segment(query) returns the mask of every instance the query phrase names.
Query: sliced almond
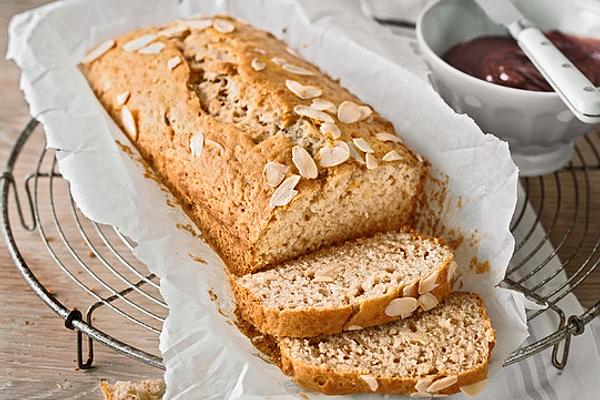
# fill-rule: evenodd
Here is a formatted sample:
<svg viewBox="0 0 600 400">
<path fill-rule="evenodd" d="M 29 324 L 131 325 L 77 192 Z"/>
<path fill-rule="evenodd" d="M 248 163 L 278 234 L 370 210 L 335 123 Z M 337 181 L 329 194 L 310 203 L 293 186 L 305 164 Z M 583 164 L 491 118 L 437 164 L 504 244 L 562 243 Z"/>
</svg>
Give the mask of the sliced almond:
<svg viewBox="0 0 600 400">
<path fill-rule="evenodd" d="M 289 166 L 273 161 L 269 161 L 263 169 L 263 175 L 267 184 L 271 187 L 277 187 L 283 180 L 289 169 Z"/>
<path fill-rule="evenodd" d="M 294 107 L 294 113 L 300 116 L 306 117 L 320 121 L 324 122 L 335 123 L 331 116 L 322 111 L 316 110 L 310 107 L 302 105 L 298 105 Z"/>
<path fill-rule="evenodd" d="M 234 31 L 235 29 L 235 25 L 231 22 L 227 20 L 218 18 L 215 18 L 212 22 L 212 26 L 217 32 L 224 33 L 230 33 Z"/>
<path fill-rule="evenodd" d="M 82 63 L 86 64 L 91 63 L 99 58 L 115 46 L 116 42 L 111 39 L 101 43 L 97 46 L 86 55 L 82 61 Z"/>
<path fill-rule="evenodd" d="M 435 296 L 430 292 L 428 292 L 419 296 L 418 300 L 421 307 L 424 311 L 427 311 L 432 309 L 439 304 L 439 302 Z"/>
<path fill-rule="evenodd" d="M 265 49 L 255 47 L 254 50 L 256 52 L 262 55 L 266 55 L 267 53 L 268 52 L 264 50 Z"/>
<path fill-rule="evenodd" d="M 121 119 L 126 131 L 129 135 L 135 141 L 138 137 L 138 133 L 136 121 L 131 111 L 125 106 L 121 109 Z"/>
<path fill-rule="evenodd" d="M 379 386 L 378 382 L 376 378 L 370 375 L 360 375 L 360 377 L 369 387 L 372 392 L 376 392 Z"/>
<path fill-rule="evenodd" d="M 318 97 L 323 93 L 319 87 L 307 85 L 303 85 L 295 80 L 286 80 L 285 84 L 288 89 L 293 93 L 300 98 L 304 100 Z"/>
<path fill-rule="evenodd" d="M 435 271 L 432 273 L 427 277 L 423 279 L 419 282 L 419 288 L 418 292 L 419 294 L 423 294 L 431 291 L 431 290 L 437 286 L 437 281 L 439 273 L 439 271 Z"/>
<path fill-rule="evenodd" d="M 189 28 L 188 24 L 181 23 L 176 26 L 169 28 L 163 29 L 157 32 L 156 35 L 160 37 L 165 37 L 170 38 L 179 36 L 189 29 Z"/>
<path fill-rule="evenodd" d="M 414 296 L 418 294 L 417 291 L 417 289 L 419 282 L 417 281 L 409 285 L 404 287 L 403 290 L 403 296 Z"/>
<path fill-rule="evenodd" d="M 453 385 L 458 381 L 458 377 L 455 375 L 451 375 L 439 379 L 433 382 L 426 390 L 427 392 L 432 393 L 436 393 Z"/>
<path fill-rule="evenodd" d="M 138 53 L 147 55 L 156 54 L 160 53 L 165 47 L 165 44 L 161 42 L 157 42 L 149 45 L 139 50 Z"/>
<path fill-rule="evenodd" d="M 345 142 L 339 141 L 333 146 L 325 146 L 319 150 L 320 165 L 325 168 L 333 167 L 341 164 L 347 161 L 350 157 L 350 151 L 348 146 Z"/>
<path fill-rule="evenodd" d="M 190 142 L 190 149 L 192 156 L 196 157 L 200 157 L 202 154 L 204 143 L 204 135 L 202 132 L 198 132 L 191 137 Z"/>
<path fill-rule="evenodd" d="M 358 122 L 362 116 L 362 112 L 360 106 L 350 101 L 344 101 L 338 106 L 337 115 L 338 119 L 342 122 L 348 124 Z"/>
<path fill-rule="evenodd" d="M 379 164 L 377 160 L 377 159 L 373 153 L 366 153 L 365 160 L 366 158 L 366 166 L 368 170 L 373 170 L 377 168 Z"/>
<path fill-rule="evenodd" d="M 485 380 L 482 380 L 472 384 L 459 387 L 460 391 L 468 396 L 473 397 L 478 395 L 485 387 L 487 383 L 487 379 L 483 379 Z"/>
<path fill-rule="evenodd" d="M 412 398 L 431 398 L 433 397 L 432 394 L 428 393 L 420 392 L 413 392 L 415 393 L 411 393 L 410 396 Z"/>
<path fill-rule="evenodd" d="M 292 149 L 292 160 L 294 164 L 298 170 L 301 176 L 308 179 L 314 179 L 318 177 L 318 169 L 317 165 L 314 160 L 310 154 L 307 150 L 300 146 L 294 146 Z"/>
<path fill-rule="evenodd" d="M 283 181 L 274 192 L 271 196 L 269 204 L 271 208 L 273 208 L 286 205 L 296 196 L 298 192 L 294 189 L 297 185 L 301 177 L 298 175 L 292 175 Z"/>
<path fill-rule="evenodd" d="M 225 151 L 224 147 L 219 143 L 213 140 L 209 139 L 205 139 L 205 144 L 212 147 L 216 148 L 219 153 L 219 154 L 223 154 Z"/>
<path fill-rule="evenodd" d="M 363 155 L 362 154 L 356 147 L 353 142 L 346 142 L 348 146 L 350 153 L 351 158 L 355 159 L 358 162 L 363 165 L 366 163 L 366 162 Z"/>
<path fill-rule="evenodd" d="M 415 390 L 420 393 L 425 393 L 427 388 L 430 386 L 433 381 L 435 377 L 436 376 L 430 375 L 429 375 L 419 379 L 415 385 Z"/>
<path fill-rule="evenodd" d="M 334 124 L 336 123 L 332 123 L 324 122 L 326 123 L 322 123 L 319 129 L 324 135 L 331 135 L 332 138 L 337 139 L 341 136 L 341 130 Z"/>
<path fill-rule="evenodd" d="M 417 160 L 422 163 L 423 161 L 424 163 L 424 158 L 419 154 L 417 152 L 416 156 Z"/>
<path fill-rule="evenodd" d="M 262 61 L 257 58 L 253 58 L 251 61 L 251 66 L 254 71 L 261 71 L 265 69 L 266 67 L 266 63 Z"/>
<path fill-rule="evenodd" d="M 398 161 L 402 159 L 402 157 L 399 153 L 394 150 L 392 150 L 385 154 L 382 158 L 383 161 L 388 162 Z"/>
<path fill-rule="evenodd" d="M 116 96 L 116 103 L 118 107 L 122 106 L 126 103 L 130 96 L 130 92 L 128 91 L 124 91 L 126 92 L 121 93 Z"/>
<path fill-rule="evenodd" d="M 157 35 L 153 34 L 149 34 L 137 38 L 132 40 L 128 42 L 123 45 L 123 50 L 129 52 L 133 52 L 143 48 L 156 39 Z"/>
<path fill-rule="evenodd" d="M 458 268 L 456 261 L 452 261 L 449 266 L 447 272 L 447 280 L 448 282 L 452 282 L 454 278 Z"/>
<path fill-rule="evenodd" d="M 372 112 L 372 109 L 369 107 L 365 105 L 361 106 L 359 106 L 360 113 L 360 117 L 359 121 L 365 120 L 366 119 L 371 116 Z"/>
<path fill-rule="evenodd" d="M 280 57 L 272 57 L 271 60 L 274 63 L 281 66 L 285 65 L 289 62 L 287 60 Z"/>
<path fill-rule="evenodd" d="M 213 22 L 209 19 L 202 19 L 198 20 L 188 20 L 185 22 L 189 29 L 202 31 L 213 26 Z"/>
<path fill-rule="evenodd" d="M 403 140 L 396 135 L 391 133 L 384 132 L 380 132 L 375 135 L 378 140 L 383 142 L 387 142 L 404 143 Z"/>
<path fill-rule="evenodd" d="M 170 71 L 171 71 L 179 65 L 180 65 L 182 61 L 180 57 L 176 56 L 172 58 L 170 58 L 167 62 L 167 66 Z"/>
<path fill-rule="evenodd" d="M 384 314 L 390 317 L 395 317 L 400 316 L 404 319 L 410 315 L 418 308 L 419 304 L 416 298 L 410 297 L 402 297 L 391 300 L 384 310 Z"/>
<path fill-rule="evenodd" d="M 290 54 L 294 56 L 298 56 L 298 55 L 293 49 L 288 46 L 287 48 L 286 46 L 286 51 Z"/>
<path fill-rule="evenodd" d="M 321 111 L 325 111 L 329 112 L 336 115 L 337 109 L 336 105 L 332 102 L 327 100 L 321 99 L 314 99 L 311 104 L 311 107 L 317 110 Z"/>
<path fill-rule="evenodd" d="M 304 76 L 311 76 L 316 75 L 316 72 L 310 70 L 303 67 L 292 64 L 286 62 L 283 64 L 281 64 L 283 69 L 291 73 Z"/>
<path fill-rule="evenodd" d="M 370 144 L 363 138 L 354 138 L 353 141 L 357 148 L 362 151 L 366 153 L 374 153 L 374 151 Z"/>
<path fill-rule="evenodd" d="M 344 331 L 356 331 L 364 329 L 362 326 L 356 325 L 350 325 L 345 327 L 344 326 Z"/>
</svg>

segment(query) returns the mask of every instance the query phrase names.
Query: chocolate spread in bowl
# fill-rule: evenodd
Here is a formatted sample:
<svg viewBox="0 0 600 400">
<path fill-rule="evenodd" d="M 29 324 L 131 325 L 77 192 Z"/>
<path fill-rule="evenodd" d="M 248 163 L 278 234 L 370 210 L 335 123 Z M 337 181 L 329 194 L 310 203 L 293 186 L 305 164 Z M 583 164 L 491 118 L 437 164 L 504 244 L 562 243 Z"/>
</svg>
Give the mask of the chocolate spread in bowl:
<svg viewBox="0 0 600 400">
<path fill-rule="evenodd" d="M 550 86 L 512 38 L 499 36 L 484 36 L 453 46 L 444 54 L 443 59 L 452 66 L 470 75 L 486 81 L 509 87 L 537 91 L 553 91 Z M 600 86 L 600 39 L 579 37 L 554 30 L 546 33 L 546 37 L 596 86 Z"/>
</svg>

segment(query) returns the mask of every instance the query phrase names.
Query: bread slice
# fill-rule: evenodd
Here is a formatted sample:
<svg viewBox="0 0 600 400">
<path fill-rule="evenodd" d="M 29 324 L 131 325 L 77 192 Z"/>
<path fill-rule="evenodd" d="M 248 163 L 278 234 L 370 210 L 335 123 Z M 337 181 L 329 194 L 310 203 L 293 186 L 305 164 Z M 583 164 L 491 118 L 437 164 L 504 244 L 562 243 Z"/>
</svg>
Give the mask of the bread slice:
<svg viewBox="0 0 600 400">
<path fill-rule="evenodd" d="M 103 380 L 99 386 L 105 400 L 159 400 L 163 397 L 165 389 L 165 385 L 162 379 L 150 379 L 140 382 L 139 384 L 126 381 L 119 381 L 112 385 Z"/>
<path fill-rule="evenodd" d="M 397 229 L 413 222 L 416 206 L 428 168 L 427 163 L 403 144 L 390 122 L 308 62 L 289 52 L 286 44 L 268 33 L 229 17 L 222 16 L 206 20 L 181 20 L 159 27 L 148 27 L 128 33 L 107 44 L 114 46 L 96 58 L 90 57 L 80 66 L 95 94 L 111 116 L 123 129 L 162 182 L 174 193 L 185 210 L 202 231 L 204 239 L 214 246 L 232 272 L 240 275 L 278 264 L 323 247 L 379 232 Z M 320 92 L 319 98 L 297 94 L 307 90 Z"/>
<path fill-rule="evenodd" d="M 452 250 L 436 239 L 426 238 L 409 231 L 379 233 L 371 238 L 358 239 L 293 260 L 273 269 L 239 277 L 231 276 L 232 286 L 240 315 L 264 333 L 275 336 L 308 337 L 339 333 L 345 330 L 356 330 L 389 322 L 410 315 L 413 311 L 432 308 L 449 294 L 456 267 Z"/>
<path fill-rule="evenodd" d="M 473 386 L 483 386 L 482 381 L 487 377 L 487 367 L 495 341 L 495 333 L 491 325 L 482 300 L 478 295 L 464 292 L 454 292 L 441 305 L 428 312 L 419 314 L 407 319 L 365 330 L 315 338 L 283 338 L 279 340 L 282 370 L 302 386 L 328 394 L 344 394 L 366 392 L 420 394 L 414 397 L 430 397 L 435 394 L 452 394 L 462 390 L 472 393 Z"/>
</svg>

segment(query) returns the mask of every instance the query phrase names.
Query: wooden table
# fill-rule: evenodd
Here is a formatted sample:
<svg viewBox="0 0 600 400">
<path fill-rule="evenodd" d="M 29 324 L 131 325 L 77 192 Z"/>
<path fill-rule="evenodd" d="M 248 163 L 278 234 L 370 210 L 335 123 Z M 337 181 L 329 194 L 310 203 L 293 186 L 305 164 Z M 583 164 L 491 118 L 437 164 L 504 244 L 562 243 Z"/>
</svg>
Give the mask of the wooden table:
<svg viewBox="0 0 600 400">
<path fill-rule="evenodd" d="M 101 379 L 138 381 L 146 378 L 162 376 L 161 371 L 121 355 L 100 345 L 95 346 L 95 367 L 88 370 L 76 370 L 76 337 L 74 332 L 65 329 L 63 321 L 51 312 L 30 289 L 13 265 L 2 244 L 0 248 L 0 399 L 49 399 L 102 398 L 96 387 Z M 2 59 L 0 65 L 0 159 L 4 161 L 20 130 L 29 120 L 26 104 L 18 87 L 18 70 L 13 64 Z M 59 271 L 41 244 L 39 236 L 34 233 L 20 233 L 19 244 L 29 255 L 29 261 L 41 280 L 53 290 L 63 303 L 71 307 L 90 304 L 90 299 L 84 297 L 83 302 L 80 293 L 74 290 L 72 282 Z M 157 335 L 143 331 L 136 331 L 114 314 L 103 314 L 99 312 L 95 323 L 110 329 L 110 333 L 123 338 L 151 352 L 157 353 Z M 6 33 L 9 19 L 14 14 L 48 2 L 44 0 L 3 0 L 0 4 L 0 51 L 5 54 Z M 600 274 L 596 273 L 576 292 L 584 304 L 589 306 L 597 301 L 600 290 Z M 600 230 L 600 176 L 596 174 L 591 177 L 594 189 L 592 195 L 592 220 L 589 231 L 597 235 Z M 21 176 L 32 171 L 36 161 L 36 151 L 27 151 L 23 157 Z M 31 148 L 41 148 L 43 141 L 42 135 L 34 135 Z M 561 206 L 566 209 L 573 208 L 574 204 L 567 201 Z M 69 197 L 63 196 L 57 202 L 66 205 Z M 573 245 L 569 244 L 560 253 L 568 254 Z M 583 260 L 580 256 L 573 261 L 574 266 L 580 265 Z M 563 229 L 568 221 L 558 220 L 558 226 Z M 538 199 L 534 189 L 532 196 L 533 203 L 537 204 Z M 551 217 L 544 210 L 543 221 Z M 85 248 L 81 241 L 74 246 Z"/>
</svg>

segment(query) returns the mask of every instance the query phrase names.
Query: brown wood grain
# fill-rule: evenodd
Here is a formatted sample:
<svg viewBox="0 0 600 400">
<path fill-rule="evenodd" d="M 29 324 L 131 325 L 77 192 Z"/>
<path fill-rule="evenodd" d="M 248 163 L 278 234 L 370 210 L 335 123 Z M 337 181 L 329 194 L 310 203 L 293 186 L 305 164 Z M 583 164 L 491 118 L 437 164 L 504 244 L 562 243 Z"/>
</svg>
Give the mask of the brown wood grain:
<svg viewBox="0 0 600 400">
<path fill-rule="evenodd" d="M 142 364 L 96 343 L 95 367 L 85 371 L 76 369 L 76 333 L 65 328 L 63 323 L 28 287 L 9 258 L 5 245 L 0 244 L 0 399 L 55 399 L 102 398 L 97 388 L 100 379 L 137 381 L 162 375 L 161 370 Z M 32 269 L 43 283 L 50 288 L 66 307 L 84 309 L 95 301 L 92 294 L 86 294 L 74 285 L 64 272 L 60 271 L 41 242 L 38 234 L 27 232 L 21 228 L 13 208 L 10 219 L 16 231 L 19 245 Z M 1 59 L 0 67 L 0 160 L 3 164 L 20 130 L 29 119 L 26 104 L 18 87 L 18 70 L 12 63 Z M 582 209 L 582 203 L 564 195 L 575 188 L 569 174 L 561 173 L 562 203 L 557 206 L 558 194 L 551 184 L 554 180 L 546 178 L 544 203 L 547 207 L 541 208 L 541 183 L 536 179 L 530 180 L 531 198 L 534 208 L 541 211 L 542 221 L 547 228 L 552 223 L 555 207 L 560 207 L 559 217 L 550 237 L 557 244 L 567 231 L 574 211 Z M 600 172 L 590 172 L 590 213 L 587 233 L 583 232 L 581 222 L 572 238 L 561 248 L 559 254 L 567 260 L 574 251 L 578 252 L 569 265 L 568 270 L 572 275 L 583 264 L 594 249 L 594 239 L 600 232 Z M 112 335 L 149 352 L 157 354 L 158 339 L 156 334 L 127 321 L 103 306 L 95 314 L 94 325 Z M 97 271 L 102 271 L 99 278 L 115 287 L 127 286 L 118 277 L 103 268 L 98 257 L 91 257 L 75 225 L 72 215 L 66 187 L 58 187 L 56 201 L 59 219 L 69 221 L 65 226 L 65 232 L 82 262 Z M 48 200 L 39 202 L 44 225 L 49 227 L 48 235 L 53 239 L 50 245 L 82 284 L 101 296 L 107 296 L 111 293 L 98 281 L 92 278 L 60 244 L 59 233 L 53 228 Z M 0 52 L 5 53 L 8 20 L 14 14 L 48 2 L 43 0 L 2 0 L 0 4 Z M 20 182 L 33 171 L 43 144 L 43 137 L 39 131 L 32 138 L 21 158 L 16 175 Z M 586 307 L 594 304 L 600 297 L 600 272 L 596 271 L 575 290 Z M 115 304 L 142 321 L 156 328 L 160 328 L 160 322 L 118 300 Z M 140 295 L 132 295 L 135 301 L 157 315 L 164 316 L 166 310 Z M 48 196 L 47 181 L 40 183 L 40 197 Z M 85 225 L 94 243 L 100 244 L 90 225 Z M 159 298 L 158 292 L 147 285 L 143 289 L 150 295 Z M 102 255 L 114 264 L 119 262 L 105 250 Z M 136 281 L 135 275 L 121 268 L 128 280 Z M 586 237 L 578 248 L 577 232 Z M 143 272 L 143 267 L 132 258 L 127 259 Z M 586 157 L 594 163 L 593 154 L 586 150 Z M 128 254 L 124 246 L 118 245 L 119 251 Z M 23 188 L 19 187 L 20 195 L 24 195 Z M 118 242 L 112 234 L 111 241 Z"/>
</svg>

